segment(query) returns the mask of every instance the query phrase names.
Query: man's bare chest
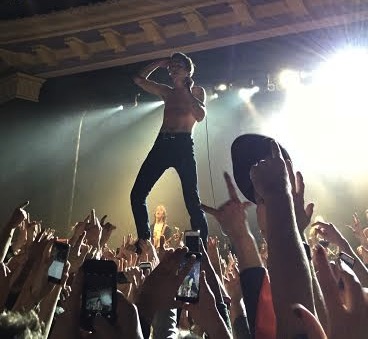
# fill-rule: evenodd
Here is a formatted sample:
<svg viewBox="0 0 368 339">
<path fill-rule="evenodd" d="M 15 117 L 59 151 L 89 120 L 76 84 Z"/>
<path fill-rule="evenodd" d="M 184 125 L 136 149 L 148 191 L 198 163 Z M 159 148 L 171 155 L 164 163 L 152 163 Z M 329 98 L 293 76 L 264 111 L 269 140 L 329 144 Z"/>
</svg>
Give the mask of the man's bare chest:
<svg viewBox="0 0 368 339">
<path fill-rule="evenodd" d="M 176 93 L 174 92 L 167 97 L 165 103 L 165 111 L 170 112 L 174 114 L 191 114 L 191 110 L 192 108 L 190 96 L 187 94 L 182 94 Z"/>
</svg>

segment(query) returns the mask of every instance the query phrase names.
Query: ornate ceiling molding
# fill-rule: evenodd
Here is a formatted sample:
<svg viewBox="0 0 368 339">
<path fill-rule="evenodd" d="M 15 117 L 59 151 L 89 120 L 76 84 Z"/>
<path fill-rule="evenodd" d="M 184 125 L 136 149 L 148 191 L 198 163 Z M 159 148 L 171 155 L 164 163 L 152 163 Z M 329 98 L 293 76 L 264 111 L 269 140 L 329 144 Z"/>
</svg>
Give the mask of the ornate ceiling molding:
<svg viewBox="0 0 368 339">
<path fill-rule="evenodd" d="M 275 0 L 258 4 L 256 0 L 172 0 L 168 1 L 150 0 L 112 0 L 94 5 L 73 8 L 68 10 L 9 21 L 0 21 L 0 61 L 9 68 L 44 77 L 53 77 L 132 63 L 168 55 L 175 50 L 180 50 L 186 53 L 293 33 L 345 24 L 368 19 L 368 0 Z"/>
</svg>

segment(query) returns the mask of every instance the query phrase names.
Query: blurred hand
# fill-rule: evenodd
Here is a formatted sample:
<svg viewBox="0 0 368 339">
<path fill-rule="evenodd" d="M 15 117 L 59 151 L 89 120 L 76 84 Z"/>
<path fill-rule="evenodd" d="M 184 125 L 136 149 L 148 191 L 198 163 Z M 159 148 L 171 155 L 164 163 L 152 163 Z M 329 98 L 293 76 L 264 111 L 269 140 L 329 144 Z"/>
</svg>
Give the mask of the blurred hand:
<svg viewBox="0 0 368 339">
<path fill-rule="evenodd" d="M 363 232 L 363 228 L 361 224 L 361 222 L 356 212 L 353 215 L 353 224 L 351 225 L 347 225 L 345 226 L 352 230 L 354 235 L 361 244 L 364 245 L 368 244 L 368 241 L 366 237 Z"/>
<path fill-rule="evenodd" d="M 131 255 L 135 253 L 136 249 L 136 241 L 133 237 L 132 234 L 128 234 L 128 236 L 124 236 L 123 238 L 123 242 L 120 248 L 118 256 L 120 258 L 128 259 Z"/>
<path fill-rule="evenodd" d="M 183 247 L 184 245 L 183 241 L 184 233 L 185 232 L 180 232 L 179 228 L 175 227 L 176 231 L 172 236 L 170 239 L 170 241 L 168 243 L 169 247 L 171 247 L 175 249 L 179 247 Z"/>
<path fill-rule="evenodd" d="M 217 338 L 227 338 L 223 335 L 231 336 L 227 332 L 225 324 L 219 314 L 216 307 L 216 302 L 215 297 L 208 283 L 207 283 L 205 271 L 201 271 L 200 279 L 199 302 L 194 304 L 185 303 L 181 306 L 185 309 L 189 311 L 189 314 L 198 325 L 208 334 L 213 332 L 213 328 L 219 324 L 222 324 L 223 333 L 217 333 Z"/>
<path fill-rule="evenodd" d="M 343 290 L 339 285 L 334 273 L 329 264 L 325 251 L 322 246 L 318 246 L 313 256 L 314 262 L 318 270 L 318 278 L 324 297 L 329 316 L 329 320 L 328 337 L 334 339 L 347 338 L 362 339 L 367 337 L 368 329 L 368 323 L 366 320 L 368 317 L 368 302 L 366 301 L 362 287 L 358 279 L 352 271 L 348 272 L 342 266 L 337 268 L 339 271 L 339 276 L 343 283 Z M 343 296 L 341 299 L 341 292 Z"/>
<path fill-rule="evenodd" d="M 89 214 L 84 220 L 84 221 L 77 222 L 74 226 L 72 230 L 73 230 L 73 234 L 69 242 L 72 246 L 76 243 L 80 236 L 85 232 L 85 228 L 89 220 L 89 216 L 90 218 Z"/>
<path fill-rule="evenodd" d="M 25 245 L 27 241 L 27 232 L 26 225 L 25 221 L 23 221 L 18 228 L 18 233 L 16 239 L 12 244 L 11 246 L 14 253 L 16 253 L 22 249 Z"/>
<path fill-rule="evenodd" d="M 367 265 L 368 263 L 368 250 L 362 245 L 357 248 L 357 252 L 365 265 Z"/>
<path fill-rule="evenodd" d="M 92 209 L 91 212 L 89 221 L 87 222 L 85 227 L 87 243 L 97 249 L 100 250 L 100 243 L 102 232 L 102 228 L 98 219 L 95 213 L 95 209 Z"/>
<path fill-rule="evenodd" d="M 13 212 L 9 221 L 8 224 L 11 228 L 15 228 L 21 225 L 22 222 L 26 220 L 28 216 L 26 211 L 25 208 L 29 205 L 29 201 L 26 201 L 15 209 Z"/>
<path fill-rule="evenodd" d="M 224 232 L 231 237 L 236 237 L 239 233 L 247 221 L 247 217 L 246 208 L 252 205 L 252 203 L 247 201 L 245 202 L 241 202 L 236 192 L 235 188 L 229 175 L 226 171 L 224 176 L 227 186 L 230 199 L 217 209 L 202 204 L 201 207 L 205 212 L 210 214 L 214 216 L 221 226 Z"/>
<path fill-rule="evenodd" d="M 92 247 L 84 243 L 86 232 L 83 232 L 79 237 L 75 243 L 75 244 L 71 246 L 70 252 L 69 255 L 69 259 L 68 259 L 71 265 L 70 272 L 72 273 L 76 273 L 82 265 L 87 255 L 88 251 L 90 251 Z"/>
<path fill-rule="evenodd" d="M 250 176 L 255 190 L 263 200 L 270 196 L 278 195 L 281 193 L 286 193 L 291 190 L 288 174 L 287 168 L 284 160 L 279 146 L 276 141 L 272 140 L 270 144 L 271 145 L 272 155 L 271 157 L 261 161 L 257 164 L 252 167 L 250 172 Z"/>
<path fill-rule="evenodd" d="M 140 257 L 144 259 L 141 261 L 147 261 L 152 263 L 153 265 L 153 270 L 159 263 L 159 258 L 157 254 L 156 250 L 150 240 L 146 240 L 140 239 L 139 242 L 139 246 L 142 251 L 140 255 Z"/>
<path fill-rule="evenodd" d="M 220 259 L 219 248 L 218 250 L 219 241 L 217 237 L 209 237 L 208 239 L 207 250 L 208 256 L 211 262 L 211 263 L 219 276 L 221 276 L 222 272 L 221 270 Z"/>
<path fill-rule="evenodd" d="M 195 261 L 195 257 L 194 254 L 189 262 L 178 272 L 179 266 L 188 251 L 188 248 L 181 248 L 174 251 L 168 251 L 160 263 L 146 279 L 141 289 L 137 304 L 139 309 L 144 315 L 147 321 L 151 321 L 155 312 L 164 309 L 175 308 L 176 304 L 175 297 L 179 287 L 190 270 Z"/>
<path fill-rule="evenodd" d="M 294 203 L 294 207 L 296 219 L 299 231 L 302 234 L 310 223 L 313 213 L 314 208 L 314 204 L 310 203 L 305 207 L 304 193 L 305 189 L 304 179 L 301 172 L 297 171 L 295 175 L 290 160 L 286 160 L 286 165 L 292 189 L 292 194 Z"/>
<path fill-rule="evenodd" d="M 339 230 L 332 223 L 328 223 L 319 221 L 312 224 L 312 227 L 316 227 L 315 228 L 316 233 L 323 237 L 323 239 L 324 239 L 338 246 L 343 246 L 345 239 Z"/>
<path fill-rule="evenodd" d="M 171 60 L 171 58 L 165 58 L 157 61 L 157 66 L 162 68 L 166 68 L 169 67 Z"/>
<path fill-rule="evenodd" d="M 243 297 L 241 288 L 240 281 L 239 273 L 237 269 L 234 269 L 233 271 L 229 273 L 226 280 L 225 281 L 225 287 L 231 299 L 231 302 L 238 302 L 238 304 Z"/>
<path fill-rule="evenodd" d="M 10 287 L 10 279 L 11 273 L 8 267 L 4 263 L 0 263 L 0 292 L 1 290 L 0 297 L 0 311 L 3 311 L 9 293 Z"/>
<path fill-rule="evenodd" d="M 310 311 L 300 304 L 297 304 L 293 305 L 293 311 L 295 315 L 300 321 L 301 322 L 305 332 L 304 332 L 307 336 L 304 338 L 313 339 L 328 339 L 322 326 L 318 320 Z M 331 339 L 333 339 L 332 336 Z"/>
<path fill-rule="evenodd" d="M 105 216 L 103 216 L 100 222 L 102 228 L 102 232 L 101 236 L 100 245 L 101 249 L 106 244 L 111 236 L 112 233 L 117 227 L 112 224 L 109 222 L 107 222 L 105 223 L 107 216 L 106 214 Z"/>
</svg>

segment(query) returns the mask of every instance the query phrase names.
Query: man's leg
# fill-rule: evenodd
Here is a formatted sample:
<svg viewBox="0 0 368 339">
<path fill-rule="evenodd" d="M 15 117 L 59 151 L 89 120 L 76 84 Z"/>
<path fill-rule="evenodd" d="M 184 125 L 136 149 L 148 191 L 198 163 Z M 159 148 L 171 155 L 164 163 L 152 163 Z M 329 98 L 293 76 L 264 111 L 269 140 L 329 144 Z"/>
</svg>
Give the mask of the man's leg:
<svg viewBox="0 0 368 339">
<path fill-rule="evenodd" d="M 200 207 L 201 204 L 197 184 L 197 177 L 196 162 L 194 156 L 192 142 L 186 141 L 182 146 L 181 156 L 176 163 L 175 167 L 181 180 L 184 199 L 190 217 L 191 227 L 194 230 L 200 230 L 200 235 L 205 246 L 207 245 L 208 227 L 205 214 Z"/>
<path fill-rule="evenodd" d="M 165 162 L 162 152 L 157 141 L 156 142 L 142 165 L 138 174 L 130 195 L 132 210 L 134 216 L 138 237 L 140 239 L 150 239 L 151 235 L 148 214 L 146 204 L 146 199 L 151 189 L 166 169 L 167 168 Z"/>
</svg>

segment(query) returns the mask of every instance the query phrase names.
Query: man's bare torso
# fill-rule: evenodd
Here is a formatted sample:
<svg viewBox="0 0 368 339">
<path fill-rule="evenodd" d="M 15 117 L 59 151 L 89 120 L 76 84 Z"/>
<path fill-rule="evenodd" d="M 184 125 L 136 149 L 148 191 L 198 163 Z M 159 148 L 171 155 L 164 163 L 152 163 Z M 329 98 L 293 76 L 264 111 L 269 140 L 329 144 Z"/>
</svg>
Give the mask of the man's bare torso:
<svg viewBox="0 0 368 339">
<path fill-rule="evenodd" d="M 196 120 L 193 114 L 193 108 L 191 104 L 190 95 L 187 89 L 183 88 L 169 88 L 164 98 L 165 104 L 163 123 L 161 127 L 160 132 L 164 132 L 177 133 L 184 132 L 191 133 L 196 122 Z M 196 86 L 192 89 L 195 90 Z"/>
</svg>

